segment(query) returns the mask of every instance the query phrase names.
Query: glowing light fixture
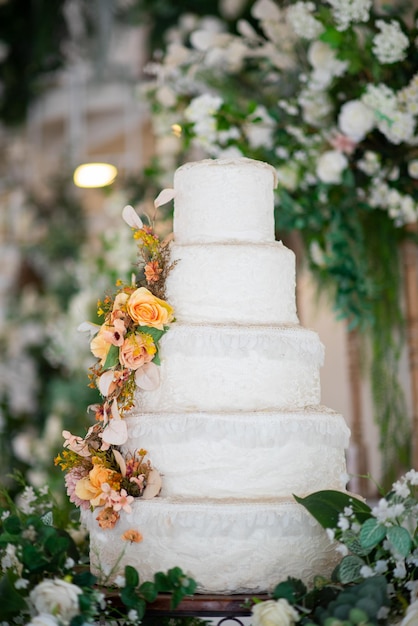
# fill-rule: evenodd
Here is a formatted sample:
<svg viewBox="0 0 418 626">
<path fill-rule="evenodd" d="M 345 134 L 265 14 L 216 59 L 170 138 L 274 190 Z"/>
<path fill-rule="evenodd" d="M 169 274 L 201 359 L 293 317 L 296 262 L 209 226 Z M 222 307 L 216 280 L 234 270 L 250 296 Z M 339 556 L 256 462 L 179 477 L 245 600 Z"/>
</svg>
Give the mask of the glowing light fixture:
<svg viewBox="0 0 418 626">
<path fill-rule="evenodd" d="M 77 167 L 74 172 L 73 179 L 76 186 L 84 188 L 97 188 L 106 186 L 112 183 L 115 179 L 117 175 L 117 168 L 109 163 L 86 163 Z"/>
</svg>

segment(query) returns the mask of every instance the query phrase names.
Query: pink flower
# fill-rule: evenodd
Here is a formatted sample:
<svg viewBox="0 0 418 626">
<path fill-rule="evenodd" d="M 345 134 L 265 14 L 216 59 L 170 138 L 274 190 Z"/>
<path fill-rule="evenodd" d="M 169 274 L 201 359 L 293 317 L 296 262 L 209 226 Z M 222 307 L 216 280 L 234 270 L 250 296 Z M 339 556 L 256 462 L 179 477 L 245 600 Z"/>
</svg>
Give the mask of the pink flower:
<svg viewBox="0 0 418 626">
<path fill-rule="evenodd" d="M 337 150 L 344 153 L 349 155 L 353 153 L 356 147 L 357 142 L 345 135 L 341 133 L 337 133 L 330 139 L 330 144 Z"/>
<path fill-rule="evenodd" d="M 127 513 L 131 513 L 132 509 L 131 509 L 130 505 L 133 501 L 135 497 L 128 495 L 125 489 L 121 489 L 120 494 L 117 501 L 113 506 L 113 510 L 117 512 L 121 510 L 125 511 Z"/>
<path fill-rule="evenodd" d="M 140 490 L 141 491 L 143 490 L 144 486 L 145 475 L 141 474 L 141 475 L 134 477 L 136 476 L 133 476 L 130 478 L 130 482 L 134 483 Z"/>
<path fill-rule="evenodd" d="M 115 318 L 112 325 L 107 326 L 103 333 L 103 338 L 110 343 L 116 346 L 122 346 L 126 332 L 126 328 L 123 320 L 119 318 Z"/>
<path fill-rule="evenodd" d="M 69 431 L 65 430 L 61 432 L 64 439 L 63 447 L 68 449 L 78 454 L 83 457 L 90 457 L 91 455 L 88 446 L 86 442 L 82 437 L 73 435 Z"/>
<path fill-rule="evenodd" d="M 67 491 L 70 501 L 78 507 L 86 510 L 90 508 L 90 502 L 87 500 L 83 500 L 76 495 L 75 491 L 77 483 L 82 479 L 88 476 L 89 470 L 82 466 L 74 467 L 67 472 L 64 479 Z"/>
<path fill-rule="evenodd" d="M 146 363 L 150 362 L 154 358 L 156 351 L 156 347 L 150 335 L 146 335 L 142 333 L 135 333 L 126 338 L 120 350 L 119 358 L 122 365 L 132 370 L 136 370 Z"/>
</svg>

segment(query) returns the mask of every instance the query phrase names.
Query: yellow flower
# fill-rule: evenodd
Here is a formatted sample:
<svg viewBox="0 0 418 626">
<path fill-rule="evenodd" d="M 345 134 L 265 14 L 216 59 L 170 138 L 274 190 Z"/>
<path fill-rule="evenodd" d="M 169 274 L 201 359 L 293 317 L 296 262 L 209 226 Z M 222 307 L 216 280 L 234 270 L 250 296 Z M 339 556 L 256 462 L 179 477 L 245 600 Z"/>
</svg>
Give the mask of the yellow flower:
<svg viewBox="0 0 418 626">
<path fill-rule="evenodd" d="M 90 344 L 90 348 L 94 356 L 100 359 L 100 365 L 103 366 L 106 360 L 111 344 L 109 340 L 109 332 L 108 334 L 109 327 L 107 324 L 103 324 L 96 335 L 92 340 Z"/>
<path fill-rule="evenodd" d="M 89 500 L 92 506 L 101 506 L 106 501 L 106 495 L 102 489 L 102 485 L 106 483 L 112 486 L 115 484 L 116 474 L 113 470 L 105 467 L 99 463 L 96 463 L 87 477 L 80 479 L 76 485 L 75 493 L 81 500 Z"/>
<path fill-rule="evenodd" d="M 132 293 L 127 302 L 127 310 L 131 318 L 138 324 L 142 326 L 148 326 L 163 330 L 164 325 L 172 321 L 174 312 L 172 307 L 166 302 L 158 298 L 145 288 L 141 287 Z"/>
</svg>

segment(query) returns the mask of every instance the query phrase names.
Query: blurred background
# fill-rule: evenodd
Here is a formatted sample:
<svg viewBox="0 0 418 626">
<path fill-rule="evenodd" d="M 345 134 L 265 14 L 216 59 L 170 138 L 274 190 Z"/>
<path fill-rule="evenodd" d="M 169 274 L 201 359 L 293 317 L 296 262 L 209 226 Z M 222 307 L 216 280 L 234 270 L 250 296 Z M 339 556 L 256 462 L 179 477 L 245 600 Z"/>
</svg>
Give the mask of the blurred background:
<svg viewBox="0 0 418 626">
<path fill-rule="evenodd" d="M 297 302 L 301 324 L 316 330 L 325 346 L 325 363 L 322 372 L 322 403 L 343 414 L 353 433 L 348 459 L 352 490 L 373 493 L 374 485 L 358 476 L 370 473 L 377 482 L 389 480 L 413 464 L 414 416 L 414 328 L 408 320 L 407 281 L 414 292 L 416 285 L 415 221 L 382 211 L 369 211 L 359 180 L 309 178 L 307 158 L 313 159 L 319 143 L 297 152 L 298 129 L 312 140 L 330 126 L 323 119 L 332 112 L 323 96 L 354 99 L 361 80 L 385 81 L 395 89 L 408 85 L 418 68 L 416 48 L 412 47 L 402 68 L 369 66 L 370 46 L 347 57 L 347 43 L 335 35 L 330 48 L 345 44 L 346 58 L 358 67 L 354 75 L 333 69 L 310 100 L 321 112 L 321 122 L 308 116 L 306 105 L 300 117 L 292 108 L 302 80 L 317 67 L 308 52 L 313 40 L 291 41 L 280 30 L 282 4 L 263 0 L 187 0 L 0 0 L 0 480 L 13 488 L 8 474 L 18 469 L 32 485 L 49 484 L 65 501 L 62 474 L 52 461 L 62 447 L 62 429 L 83 435 L 88 427 L 86 408 L 98 398 L 88 385 L 87 370 L 93 362 L 86 337 L 76 329 L 84 320 L 94 320 L 97 300 L 114 287 L 116 279 L 129 277 L 136 257 L 130 230 L 121 219 L 122 207 L 131 203 L 140 214 L 154 215 L 153 200 L 162 188 L 172 186 L 173 171 L 184 161 L 200 158 L 244 155 L 273 163 L 286 193 L 277 195 L 277 236 L 297 253 Z M 118 169 L 113 181 L 102 186 L 77 187 L 72 176 L 79 164 L 105 161 Z M 382 159 L 404 162 L 416 155 L 416 144 L 402 140 L 397 143 L 380 133 L 380 141 L 372 141 L 362 151 L 381 155 Z M 417 35 L 412 3 L 389 3 L 389 15 L 403 15 L 413 41 Z M 157 231 L 164 236 L 171 231 L 171 204 L 159 210 Z M 418 203 L 416 183 L 410 175 L 406 189 L 414 204 Z M 344 207 L 345 223 L 339 210 L 331 212 L 330 207 Z"/>
</svg>

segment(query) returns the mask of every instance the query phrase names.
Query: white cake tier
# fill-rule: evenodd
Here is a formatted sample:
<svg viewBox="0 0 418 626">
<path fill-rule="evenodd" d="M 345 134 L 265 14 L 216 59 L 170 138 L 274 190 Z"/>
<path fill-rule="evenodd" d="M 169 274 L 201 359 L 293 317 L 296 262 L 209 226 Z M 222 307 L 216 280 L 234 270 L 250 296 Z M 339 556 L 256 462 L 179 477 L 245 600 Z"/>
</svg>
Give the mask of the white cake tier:
<svg viewBox="0 0 418 626">
<path fill-rule="evenodd" d="M 125 548 L 125 553 L 115 569 L 112 578 L 123 573 L 126 564 L 138 568 L 141 581 L 152 580 L 155 573 L 178 567 L 197 581 L 199 592 L 224 594 L 235 593 L 257 593 L 271 590 L 289 576 L 300 578 L 308 584 L 312 582 L 315 575 L 328 576 L 339 559 L 325 532 L 302 506 L 293 501 L 246 503 L 238 501 L 190 501 L 157 498 L 147 501 L 137 499 L 133 505 L 131 514 L 123 514 L 113 530 L 101 530 L 95 520 L 97 512 L 83 512 L 83 518 L 90 530 L 91 564 L 93 573 L 99 572 L 100 568 L 110 571 Z M 128 545 L 120 539 L 124 531 L 135 528 L 143 535 L 143 542 Z"/>
<path fill-rule="evenodd" d="M 348 446 L 350 432 L 341 415 L 323 407 L 314 407 L 298 411 L 239 413 L 144 414 L 126 418 L 129 434 L 129 441 L 124 447 L 124 452 L 131 452 L 143 448 L 147 450 L 152 464 L 162 474 L 163 484 L 161 495 L 180 497 L 199 497 L 203 494 L 210 498 L 227 498 L 236 497 L 242 499 L 286 497 L 293 493 L 302 496 L 321 489 L 344 489 L 346 485 L 345 450 Z"/>
<path fill-rule="evenodd" d="M 282 408 L 318 405 L 320 401 L 320 379 L 319 370 L 323 360 L 323 347 L 316 333 L 296 325 L 270 327 L 258 326 L 197 325 L 174 323 L 161 340 L 160 349 L 161 362 L 159 387 L 152 391 L 137 391 L 135 401 L 138 412 L 226 411 L 230 410 L 241 411 L 273 410 Z"/>
<path fill-rule="evenodd" d="M 261 321 L 265 324 L 298 323 L 295 296 L 295 255 L 280 242 L 264 244 L 235 244 L 171 245 L 171 260 L 177 262 L 168 275 L 166 286 L 166 298 L 174 308 L 177 320 L 185 322 L 202 322 L 254 324 Z"/>
<path fill-rule="evenodd" d="M 175 238 L 178 243 L 192 243 L 233 241 L 252 242 L 274 240 L 274 201 L 273 190 L 276 185 L 276 174 L 274 168 L 265 163 L 244 158 L 230 160 L 226 159 L 216 160 L 209 159 L 184 165 L 175 171 L 174 186 L 176 193 L 174 201 L 174 218 L 173 227 Z"/>
</svg>

